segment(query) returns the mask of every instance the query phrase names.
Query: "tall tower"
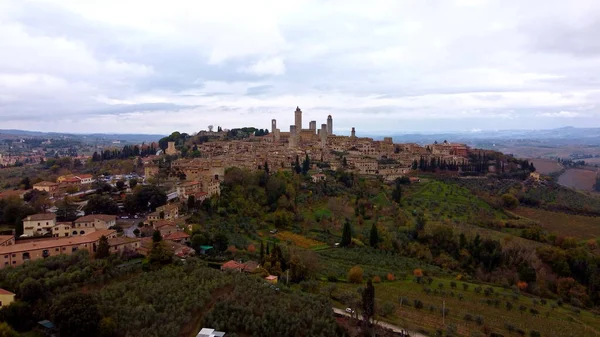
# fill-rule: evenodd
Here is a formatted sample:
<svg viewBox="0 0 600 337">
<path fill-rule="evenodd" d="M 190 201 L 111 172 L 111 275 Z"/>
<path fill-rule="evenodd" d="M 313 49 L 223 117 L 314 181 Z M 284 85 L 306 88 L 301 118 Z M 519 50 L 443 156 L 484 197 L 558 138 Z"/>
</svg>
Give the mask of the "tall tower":
<svg viewBox="0 0 600 337">
<path fill-rule="evenodd" d="M 295 149 L 297 146 L 297 130 L 295 125 L 290 125 L 290 134 L 288 140 L 290 149 Z"/>
<path fill-rule="evenodd" d="M 355 127 L 352 127 L 351 132 L 351 138 L 355 138 L 356 137 L 355 132 Z"/>
<path fill-rule="evenodd" d="M 302 111 L 301 111 L 298 106 L 297 109 L 295 111 L 295 123 L 296 131 L 299 133 L 302 129 Z"/>
<path fill-rule="evenodd" d="M 276 119 L 272 119 L 272 127 L 271 132 L 274 133 L 275 133 L 275 131 L 277 128 L 276 123 Z"/>
<path fill-rule="evenodd" d="M 333 135 L 333 120 L 331 115 L 329 115 L 327 119 L 327 134 L 329 135 Z"/>
<path fill-rule="evenodd" d="M 327 147 L 326 146 L 328 132 L 327 134 L 327 124 L 322 124 L 321 127 L 319 134 L 320 138 L 321 146 L 323 148 Z"/>
<path fill-rule="evenodd" d="M 317 130 L 316 129 L 317 123 L 316 121 L 310 121 L 309 125 L 309 129 L 313 131 Z"/>
</svg>

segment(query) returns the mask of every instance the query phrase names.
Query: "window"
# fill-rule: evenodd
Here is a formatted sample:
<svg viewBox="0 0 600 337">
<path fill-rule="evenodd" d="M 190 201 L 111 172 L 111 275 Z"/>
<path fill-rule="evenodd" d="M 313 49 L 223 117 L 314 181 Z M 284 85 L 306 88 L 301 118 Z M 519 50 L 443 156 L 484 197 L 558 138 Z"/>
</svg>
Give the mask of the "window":
<svg viewBox="0 0 600 337">
<path fill-rule="evenodd" d="M 80 230 L 80 235 L 84 235 L 85 233 L 86 232 L 82 230 L 81 232 Z"/>
<path fill-rule="evenodd" d="M 15 256 L 16 258 L 16 254 L 12 254 L 13 259 Z"/>
<path fill-rule="evenodd" d="M 29 260 L 30 258 L 30 253 L 28 252 L 26 252 L 22 254 L 23 261 L 24 260 Z"/>
<path fill-rule="evenodd" d="M 87 225 L 89 224 L 85 223 L 85 227 L 89 226 Z"/>
<path fill-rule="evenodd" d="M 16 264 L 16 261 L 12 261 L 12 264 Z"/>
<path fill-rule="evenodd" d="M 9 264 L 8 262 L 5 262 L 5 266 Z"/>
<path fill-rule="evenodd" d="M 39 227 L 41 224 L 38 222 L 37 226 Z"/>
<path fill-rule="evenodd" d="M 55 251 L 58 252 L 59 250 L 59 248 L 55 248 Z"/>
<path fill-rule="evenodd" d="M 5 259 L 8 259 L 9 257 L 9 255 L 5 255 Z"/>
<path fill-rule="evenodd" d="M 66 247 L 62 247 L 62 251 L 65 251 L 66 249 Z"/>
<path fill-rule="evenodd" d="M 73 235 L 77 235 L 77 231 L 73 231 L 72 233 Z"/>
<path fill-rule="evenodd" d="M 72 247 L 72 252 L 78 251 L 76 250 L 79 248 L 76 247 Z"/>
<path fill-rule="evenodd" d="M 49 224 L 49 222 L 46 222 L 46 226 L 50 225 Z"/>
</svg>

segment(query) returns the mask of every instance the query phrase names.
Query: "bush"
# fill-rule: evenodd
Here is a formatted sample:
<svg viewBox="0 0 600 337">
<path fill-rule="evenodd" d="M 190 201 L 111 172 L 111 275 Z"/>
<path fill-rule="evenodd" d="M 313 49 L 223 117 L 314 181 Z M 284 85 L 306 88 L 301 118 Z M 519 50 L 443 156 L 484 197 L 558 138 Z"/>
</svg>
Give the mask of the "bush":
<svg viewBox="0 0 600 337">
<path fill-rule="evenodd" d="M 362 283 L 363 281 L 363 269 L 359 266 L 355 266 L 350 269 L 350 270 L 348 274 L 348 281 L 351 283 Z"/>
<path fill-rule="evenodd" d="M 457 286 L 456 282 L 452 281 L 450 283 L 451 288 L 454 289 L 457 287 Z"/>
<path fill-rule="evenodd" d="M 390 273 L 388 273 L 386 277 L 387 281 L 394 281 L 395 279 L 395 278 L 394 274 Z"/>
<path fill-rule="evenodd" d="M 463 286 L 463 290 L 466 291 L 468 290 L 469 286 L 468 284 L 464 283 L 461 285 Z"/>
<path fill-rule="evenodd" d="M 414 307 L 417 309 L 422 309 L 423 307 L 424 306 L 422 301 L 415 299 L 414 302 Z"/>
<path fill-rule="evenodd" d="M 372 278 L 372 282 L 375 283 L 381 283 L 381 277 L 379 276 L 375 276 Z"/>
<path fill-rule="evenodd" d="M 540 332 L 539 332 L 535 330 L 531 330 L 530 333 L 530 337 L 541 337 L 541 336 Z"/>
<path fill-rule="evenodd" d="M 328 281 L 331 282 L 338 282 L 338 280 L 336 276 L 334 275 L 329 275 L 327 278 Z"/>
</svg>

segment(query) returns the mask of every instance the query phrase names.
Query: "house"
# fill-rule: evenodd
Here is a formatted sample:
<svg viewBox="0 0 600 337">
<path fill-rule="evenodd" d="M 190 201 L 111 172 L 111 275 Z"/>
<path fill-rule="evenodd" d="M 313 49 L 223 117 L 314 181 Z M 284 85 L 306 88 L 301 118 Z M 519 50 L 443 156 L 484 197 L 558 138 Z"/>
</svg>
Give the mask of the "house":
<svg viewBox="0 0 600 337">
<path fill-rule="evenodd" d="M 168 235 L 163 236 L 163 240 L 173 241 L 181 244 L 185 244 L 189 242 L 190 235 L 182 231 L 177 231 L 177 232 L 166 234 Z"/>
<path fill-rule="evenodd" d="M 73 224 L 70 222 L 58 222 L 52 229 L 53 238 L 54 237 L 66 237 L 71 235 L 72 228 Z M 76 233 L 72 235 L 77 235 L 77 231 Z"/>
<path fill-rule="evenodd" d="M 94 181 L 93 176 L 89 174 L 83 174 L 81 175 L 77 175 L 76 178 L 78 178 L 80 180 L 80 184 L 83 185 L 91 185 Z"/>
<path fill-rule="evenodd" d="M 539 181 L 540 179 L 540 173 L 536 172 L 531 172 L 530 174 L 530 178 L 535 181 Z"/>
<path fill-rule="evenodd" d="M 4 289 L 0 288 L 0 308 L 10 305 L 13 301 L 14 303 L 15 294 Z"/>
<path fill-rule="evenodd" d="M 110 239 L 116 237 L 117 233 L 113 230 L 98 230 L 86 235 L 74 237 L 49 238 L 45 240 L 42 239 L 0 247 L 0 268 L 11 266 L 18 266 L 28 261 L 40 259 L 63 254 L 71 254 L 76 251 L 82 249 L 86 250 L 92 253 L 96 252 L 99 239 L 104 236 Z"/>
<path fill-rule="evenodd" d="M 40 213 L 38 214 L 31 215 L 23 219 L 23 234 L 27 236 L 44 235 L 52 233 L 52 229 L 56 223 L 56 215 L 52 213 Z"/>
<path fill-rule="evenodd" d="M 110 253 L 119 253 L 121 254 L 130 252 L 132 253 L 137 251 L 141 246 L 141 239 L 137 238 L 131 238 L 123 236 L 121 237 L 116 237 L 108 239 L 109 249 Z"/>
<path fill-rule="evenodd" d="M 206 328 L 202 328 L 196 337 L 221 337 L 225 336 L 225 332 L 215 331 L 217 330 Z"/>
<path fill-rule="evenodd" d="M 50 197 L 52 197 L 56 196 L 59 192 L 59 184 L 53 182 L 43 181 L 33 185 L 33 189 L 41 191 L 44 191 L 48 193 Z"/>
<path fill-rule="evenodd" d="M 164 219 L 171 220 L 169 219 L 174 219 L 178 218 L 179 212 L 178 214 L 179 208 L 176 204 L 166 204 L 168 205 L 161 206 L 156 208 L 156 212 L 158 212 L 160 216 L 160 212 L 164 212 Z"/>
<path fill-rule="evenodd" d="M 177 194 L 180 199 L 183 200 L 188 198 L 188 196 L 193 195 L 200 190 L 201 186 L 201 183 L 197 181 L 189 181 L 191 182 L 186 182 L 182 184 L 177 187 Z"/>
<path fill-rule="evenodd" d="M 6 246 L 10 245 L 15 244 L 15 237 L 12 235 L 0 235 L 0 246 Z"/>
<path fill-rule="evenodd" d="M 111 227 L 116 225 L 116 221 L 117 217 L 115 215 L 97 214 L 92 214 L 81 217 L 77 219 L 73 222 L 72 231 L 72 235 L 84 235 L 91 232 L 101 229 L 108 229 Z"/>
<path fill-rule="evenodd" d="M 266 276 L 265 279 L 268 283 L 275 284 L 277 284 L 278 280 L 278 276 L 272 275 L 268 275 L 270 276 Z"/>
<path fill-rule="evenodd" d="M 171 225 L 170 225 L 166 224 L 168 225 L 163 225 L 155 229 L 159 230 L 163 239 L 165 236 L 173 234 L 178 232 L 178 227 Z"/>
<path fill-rule="evenodd" d="M 210 195 L 206 192 L 204 192 L 200 191 L 202 192 L 197 192 L 192 195 L 195 197 L 196 202 L 202 202 L 208 198 L 209 196 Z"/>
<path fill-rule="evenodd" d="M 235 271 L 250 273 L 252 272 L 259 267 L 258 263 L 254 261 L 248 261 L 244 263 L 238 262 L 234 260 L 230 260 L 222 265 L 221 268 L 222 271 L 230 270 Z"/>
<path fill-rule="evenodd" d="M 313 182 L 316 183 L 321 181 L 325 181 L 326 179 L 326 175 L 321 173 L 317 174 L 315 174 L 311 176 Z"/>
</svg>

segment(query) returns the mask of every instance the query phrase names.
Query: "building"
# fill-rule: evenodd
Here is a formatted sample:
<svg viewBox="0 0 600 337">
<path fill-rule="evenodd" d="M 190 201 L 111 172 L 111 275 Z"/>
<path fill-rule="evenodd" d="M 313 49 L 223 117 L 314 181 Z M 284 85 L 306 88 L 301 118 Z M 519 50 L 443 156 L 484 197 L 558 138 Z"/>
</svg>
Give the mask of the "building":
<svg viewBox="0 0 600 337">
<path fill-rule="evenodd" d="M 116 225 L 116 221 L 117 217 L 115 215 L 95 214 L 80 217 L 73 222 L 72 231 L 72 235 L 84 235 L 91 232 L 101 229 L 108 229 L 111 227 Z"/>
<path fill-rule="evenodd" d="M 178 152 L 175 147 L 175 142 L 170 141 L 168 144 L 166 151 L 165 149 L 165 154 L 170 155 L 174 155 L 178 154 Z"/>
<path fill-rule="evenodd" d="M 11 266 L 18 266 L 28 261 L 40 259 L 63 254 L 69 255 L 78 250 L 86 250 L 92 254 L 96 252 L 99 240 L 102 235 L 109 239 L 114 238 L 118 235 L 115 230 L 98 230 L 85 235 L 73 237 L 51 238 L 44 240 L 37 240 L 0 247 L 0 268 Z"/>
<path fill-rule="evenodd" d="M 313 182 L 317 183 L 318 182 L 322 181 L 326 181 L 326 175 L 321 173 L 317 174 L 315 174 L 311 176 Z"/>
<path fill-rule="evenodd" d="M 177 186 L 177 194 L 180 199 L 183 200 L 187 199 L 190 195 L 193 195 L 201 190 L 201 183 L 197 181 L 189 181 L 191 182 L 187 182 L 180 184 L 182 185 Z"/>
<path fill-rule="evenodd" d="M 163 236 L 164 240 L 176 242 L 182 244 L 187 244 L 189 241 L 190 235 L 182 231 L 176 231 L 167 234 Z"/>
<path fill-rule="evenodd" d="M 268 283 L 275 284 L 277 284 L 278 280 L 278 276 L 272 275 L 268 275 L 270 276 L 266 276 L 265 279 Z"/>
<path fill-rule="evenodd" d="M 221 337 L 225 336 L 225 332 L 216 331 L 216 330 L 208 328 L 202 328 L 196 337 Z"/>
<path fill-rule="evenodd" d="M 56 215 L 53 213 L 40 213 L 38 214 L 31 215 L 23 219 L 23 235 L 30 236 L 41 236 L 52 233 L 52 229 L 56 223 Z"/>
<path fill-rule="evenodd" d="M 129 253 L 133 253 L 137 251 L 141 246 L 141 239 L 137 238 L 132 238 L 123 236 L 121 237 L 116 237 L 108 239 L 109 249 L 110 253 L 116 253 L 120 254 Z"/>
<path fill-rule="evenodd" d="M 12 235 L 0 235 L 0 246 L 6 246 L 10 245 L 15 244 L 15 237 Z"/>
<path fill-rule="evenodd" d="M 14 303 L 15 294 L 4 289 L 0 288 L 0 308 L 10 305 L 13 301 Z"/>
<path fill-rule="evenodd" d="M 59 184 L 53 182 L 43 181 L 33 185 L 33 189 L 41 191 L 44 191 L 48 193 L 50 197 L 54 197 L 55 196 L 59 193 Z"/>
<path fill-rule="evenodd" d="M 238 262 L 234 260 L 230 260 L 222 265 L 221 268 L 222 271 L 236 271 L 250 273 L 252 272 L 259 267 L 258 263 L 254 261 L 248 261 L 244 263 Z"/>
<path fill-rule="evenodd" d="M 166 204 L 168 205 L 161 206 L 156 208 L 156 212 L 160 213 L 164 211 L 164 219 L 169 220 L 173 219 L 177 219 L 179 215 L 178 210 L 179 212 L 179 207 L 175 204 Z"/>
</svg>

